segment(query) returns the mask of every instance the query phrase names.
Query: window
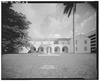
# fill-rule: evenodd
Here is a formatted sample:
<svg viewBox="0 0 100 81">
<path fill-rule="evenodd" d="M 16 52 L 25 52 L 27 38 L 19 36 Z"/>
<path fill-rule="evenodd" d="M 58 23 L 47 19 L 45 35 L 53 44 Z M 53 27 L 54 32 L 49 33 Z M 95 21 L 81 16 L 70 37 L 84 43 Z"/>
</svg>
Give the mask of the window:
<svg viewBox="0 0 100 81">
<path fill-rule="evenodd" d="M 68 41 L 68 44 L 70 44 L 70 41 Z"/>
<path fill-rule="evenodd" d="M 97 41 L 91 41 L 91 43 L 95 43 Z"/>
<path fill-rule="evenodd" d="M 48 42 L 51 44 L 54 44 L 54 42 L 52 41 Z"/>
<path fill-rule="evenodd" d="M 84 44 L 87 44 L 87 40 L 86 41 L 85 39 Z"/>
<path fill-rule="evenodd" d="M 48 44 L 48 41 L 43 41 L 43 44 Z"/>
<path fill-rule="evenodd" d="M 54 41 L 54 44 L 58 44 L 58 41 Z"/>
<path fill-rule="evenodd" d="M 84 47 L 84 51 L 87 51 L 87 47 Z"/>
<path fill-rule="evenodd" d="M 65 44 L 65 41 L 59 41 L 59 44 Z"/>
<path fill-rule="evenodd" d="M 95 37 L 93 38 L 91 38 L 91 40 L 95 40 L 97 38 Z"/>
<path fill-rule="evenodd" d="M 96 36 L 96 34 L 92 34 L 94 35 L 89 36 L 89 38 Z"/>
<path fill-rule="evenodd" d="M 76 43 L 77 45 L 77 41 L 76 39 Z"/>
<path fill-rule="evenodd" d="M 96 46 L 96 44 L 91 44 L 91 46 Z"/>
<path fill-rule="evenodd" d="M 37 41 L 36 44 L 41 44 L 41 41 Z"/>
<path fill-rule="evenodd" d="M 77 48 L 76 46 L 76 50 L 77 52 Z"/>
<path fill-rule="evenodd" d="M 63 42 L 62 40 L 62 44 L 65 44 L 64 40 Z"/>
</svg>

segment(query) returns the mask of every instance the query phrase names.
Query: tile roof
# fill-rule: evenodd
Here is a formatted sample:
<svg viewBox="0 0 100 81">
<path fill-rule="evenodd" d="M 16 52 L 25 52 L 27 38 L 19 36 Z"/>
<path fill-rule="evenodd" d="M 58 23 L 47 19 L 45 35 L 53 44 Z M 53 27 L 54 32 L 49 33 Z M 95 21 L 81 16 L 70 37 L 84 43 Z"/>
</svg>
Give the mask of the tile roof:
<svg viewBox="0 0 100 81">
<path fill-rule="evenodd" d="M 58 41 L 70 40 L 72 38 L 36 38 L 29 41 L 55 41 L 60 40 Z"/>
</svg>

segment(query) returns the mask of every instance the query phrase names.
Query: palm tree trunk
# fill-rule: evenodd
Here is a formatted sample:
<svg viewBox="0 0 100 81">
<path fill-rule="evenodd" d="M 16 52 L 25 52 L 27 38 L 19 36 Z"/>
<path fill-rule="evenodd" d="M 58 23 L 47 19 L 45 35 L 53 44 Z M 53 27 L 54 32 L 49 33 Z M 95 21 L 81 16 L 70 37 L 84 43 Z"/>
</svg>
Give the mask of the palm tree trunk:
<svg viewBox="0 0 100 81">
<path fill-rule="evenodd" d="M 75 21 L 74 23 L 75 19 L 75 14 L 76 4 L 74 4 L 73 13 L 73 53 L 75 53 Z"/>
</svg>

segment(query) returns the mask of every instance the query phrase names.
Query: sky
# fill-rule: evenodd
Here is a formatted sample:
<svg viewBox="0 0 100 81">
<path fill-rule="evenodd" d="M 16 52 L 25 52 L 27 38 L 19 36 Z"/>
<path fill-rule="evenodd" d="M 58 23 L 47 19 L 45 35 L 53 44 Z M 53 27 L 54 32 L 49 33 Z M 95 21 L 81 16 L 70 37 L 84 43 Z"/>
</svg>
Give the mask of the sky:
<svg viewBox="0 0 100 81">
<path fill-rule="evenodd" d="M 33 24 L 29 25 L 28 33 L 31 38 L 72 38 L 73 34 L 72 29 L 73 31 L 73 16 L 71 13 L 70 17 L 66 16 L 68 15 L 63 13 L 64 11 L 65 6 L 61 3 L 25 3 L 27 4 L 23 3 L 16 3 L 15 5 L 14 3 L 12 9 L 18 12 L 20 12 L 26 15 L 27 19 Z M 94 8 L 90 5 L 86 3 L 79 3 L 76 5 L 75 22 L 75 35 L 81 34 L 85 34 L 84 35 L 89 32 L 95 29 L 96 29 L 96 12 Z"/>
</svg>

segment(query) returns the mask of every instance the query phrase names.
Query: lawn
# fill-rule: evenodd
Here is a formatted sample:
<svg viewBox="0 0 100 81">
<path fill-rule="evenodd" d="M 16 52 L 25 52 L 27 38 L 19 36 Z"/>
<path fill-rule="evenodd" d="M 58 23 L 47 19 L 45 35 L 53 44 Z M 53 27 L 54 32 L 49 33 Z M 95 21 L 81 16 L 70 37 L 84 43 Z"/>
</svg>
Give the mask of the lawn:
<svg viewBox="0 0 100 81">
<path fill-rule="evenodd" d="M 96 79 L 97 77 L 97 64 L 96 60 L 97 62 L 96 54 L 58 54 L 50 55 L 34 54 L 30 53 L 32 54 L 10 54 L 2 55 L 2 78 L 79 78 L 92 79 Z"/>
</svg>

